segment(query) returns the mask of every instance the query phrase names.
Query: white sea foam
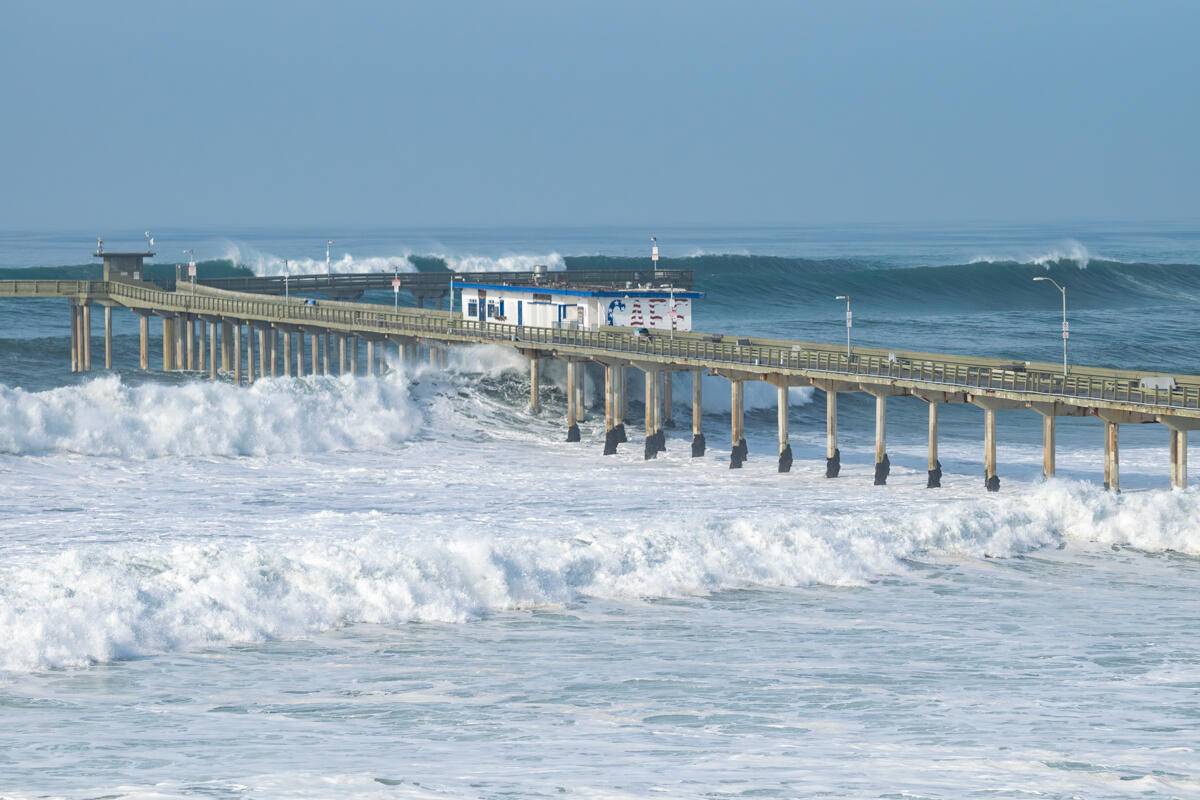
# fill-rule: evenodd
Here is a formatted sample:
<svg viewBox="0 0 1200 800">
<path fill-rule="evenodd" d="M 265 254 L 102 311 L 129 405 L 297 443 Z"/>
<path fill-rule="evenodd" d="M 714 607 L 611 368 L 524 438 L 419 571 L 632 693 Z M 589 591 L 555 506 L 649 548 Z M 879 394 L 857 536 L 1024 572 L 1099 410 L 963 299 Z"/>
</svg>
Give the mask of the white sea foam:
<svg viewBox="0 0 1200 800">
<path fill-rule="evenodd" d="M 1047 266 L 1064 261 L 1073 261 L 1081 269 L 1086 269 L 1092 257 L 1086 246 L 1075 240 L 1068 239 L 1052 249 L 1038 253 L 1027 253 L 1000 255 L 981 255 L 971 258 L 969 264 L 1011 262 L 1041 266 Z"/>
<path fill-rule="evenodd" d="M 257 275 L 264 276 L 290 274 L 298 275 L 325 274 L 328 270 L 324 258 L 288 258 L 285 266 L 283 256 L 266 253 L 247 245 L 229 242 L 221 257 L 232 261 L 235 265 L 248 267 Z M 331 255 L 328 271 L 334 274 L 372 272 L 396 272 L 409 273 L 418 271 L 408 258 L 408 254 L 395 256 L 355 257 L 344 251 L 339 255 Z"/>
<path fill-rule="evenodd" d="M 382 447 L 409 438 L 419 421 L 419 412 L 410 400 L 407 382 L 399 375 L 377 380 L 356 380 L 348 378 L 263 379 L 244 389 L 220 382 L 192 381 L 179 385 L 146 384 L 132 387 L 115 376 L 105 376 L 80 384 L 35 393 L 0 385 L 0 453 L 23 455 L 67 452 L 87 455 L 135 458 L 207 455 L 232 456 L 319 452 Z"/>
<path fill-rule="evenodd" d="M 40 554 L 0 570 L 0 666 L 17 671 L 92 663 L 165 651 L 303 636 L 352 623 L 398 624 L 413 621 L 466 622 L 494 612 L 577 603 L 587 598 L 630 600 L 693 595 L 746 587 L 859 586 L 883 576 L 907 572 L 906 559 L 1007 557 L 1071 540 L 1200 553 L 1200 492 L 1111 495 L 1093 486 L 1054 482 L 1026 493 L 983 503 L 973 500 L 938 504 L 729 518 L 685 512 L 632 522 L 564 524 L 543 533 L 462 530 L 440 532 L 390 514 L 317 512 L 295 521 L 307 535 L 278 538 L 258 531 L 242 542 L 113 545 Z"/>
<path fill-rule="evenodd" d="M 434 254 L 445 261 L 449 269 L 458 272 L 515 272 L 532 271 L 536 265 L 544 265 L 550 270 L 557 271 L 565 269 L 565 261 L 559 253 L 553 252 L 546 254 L 514 254 L 499 256 Z"/>
</svg>

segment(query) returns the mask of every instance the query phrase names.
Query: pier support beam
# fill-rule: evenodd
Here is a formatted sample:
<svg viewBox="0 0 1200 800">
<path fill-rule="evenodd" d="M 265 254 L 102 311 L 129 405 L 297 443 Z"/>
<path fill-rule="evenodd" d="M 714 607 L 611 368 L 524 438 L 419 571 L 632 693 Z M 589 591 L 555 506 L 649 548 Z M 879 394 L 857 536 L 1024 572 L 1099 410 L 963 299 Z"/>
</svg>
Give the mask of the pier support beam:
<svg viewBox="0 0 1200 800">
<path fill-rule="evenodd" d="M 314 333 L 310 335 L 311 361 L 311 366 L 310 375 L 315 376 L 319 374 L 319 334 Z"/>
<path fill-rule="evenodd" d="M 663 413 L 664 425 L 668 427 L 674 427 L 673 408 L 673 371 L 669 369 L 662 371 L 663 381 Z"/>
<path fill-rule="evenodd" d="M 203 320 L 197 317 L 196 321 L 197 357 L 197 364 L 198 370 L 202 372 L 206 370 L 206 340 L 205 336 L 206 324 Z"/>
<path fill-rule="evenodd" d="M 358 362 L 359 340 L 358 336 L 351 336 L 349 344 L 350 346 L 350 371 L 352 375 L 357 376 L 358 374 Z"/>
<path fill-rule="evenodd" d="M 886 407 L 887 395 L 876 395 L 875 432 L 875 466 L 874 485 L 885 485 L 890 471 L 890 461 L 886 452 Z"/>
<path fill-rule="evenodd" d="M 1172 488 L 1186 488 L 1188 480 L 1187 473 L 1187 463 L 1188 431 L 1200 428 L 1200 420 L 1162 415 L 1156 419 L 1169 430 L 1170 478 Z"/>
<path fill-rule="evenodd" d="M 576 385 L 578 381 L 578 363 L 568 358 L 567 363 L 566 398 L 567 412 L 567 442 L 577 442 L 581 440 L 577 417 L 577 407 Z"/>
<path fill-rule="evenodd" d="M 174 318 L 167 316 L 162 317 L 162 344 L 163 348 L 162 361 L 162 367 L 163 371 L 170 371 L 175 369 L 175 351 L 176 347 L 175 336 L 175 322 Z"/>
<path fill-rule="evenodd" d="M 140 346 L 139 359 L 139 366 L 141 370 L 146 371 L 150 369 L 149 342 L 149 314 L 139 312 L 139 342 Z"/>
<path fill-rule="evenodd" d="M 702 369 L 693 369 L 692 374 L 692 435 L 692 458 L 705 456 L 706 443 L 702 425 L 702 379 L 704 374 Z"/>
<path fill-rule="evenodd" d="M 837 392 L 855 388 L 853 384 L 846 383 L 833 380 L 814 380 L 813 385 L 826 393 L 826 435 L 827 439 L 826 458 L 826 478 L 836 478 L 840 473 L 841 463 L 838 445 L 837 413 Z"/>
<path fill-rule="evenodd" d="M 221 371 L 230 371 L 232 364 L 231 352 L 233 332 L 231 323 L 226 321 L 222 321 L 221 326 Z"/>
<path fill-rule="evenodd" d="M 248 384 L 254 382 L 255 378 L 254 339 L 254 327 L 248 324 L 246 326 L 246 380 Z"/>
<path fill-rule="evenodd" d="M 1172 488 L 1184 489 L 1187 485 L 1187 443 L 1188 431 L 1169 429 L 1170 439 L 1170 456 L 1171 462 L 1170 476 Z"/>
<path fill-rule="evenodd" d="M 1068 406 L 1057 402 L 1047 403 L 1029 403 L 1030 408 L 1042 416 L 1043 477 L 1045 481 L 1056 476 L 1056 417 L 1061 416 L 1087 416 L 1086 409 L 1074 406 Z"/>
<path fill-rule="evenodd" d="M 939 405 L 937 401 L 931 401 L 928 405 L 929 418 L 928 425 L 928 467 L 927 488 L 940 488 L 941 484 L 942 470 L 938 454 L 939 432 L 938 419 Z"/>
<path fill-rule="evenodd" d="M 68 300 L 69 311 L 70 357 L 70 369 L 72 373 L 80 371 L 80 338 L 79 334 L 80 326 L 80 319 L 79 306 L 72 300 Z"/>
<path fill-rule="evenodd" d="M 605 376 L 605 439 L 603 455 L 616 454 L 618 446 L 616 428 L 617 384 L 618 380 L 617 375 L 620 368 L 610 363 L 605 363 L 603 367 Z"/>
<path fill-rule="evenodd" d="M 793 456 L 789 441 L 788 423 L 789 409 L 789 386 L 786 378 L 781 376 L 777 384 L 777 398 L 778 410 L 777 414 L 779 453 L 778 472 L 783 473 L 789 472 L 793 462 Z"/>
<path fill-rule="evenodd" d="M 996 411 L 1000 410 L 1024 408 L 1025 404 L 1021 402 L 1007 399 L 974 395 L 967 395 L 968 401 L 984 410 L 984 457 L 985 489 L 990 492 L 998 492 L 1000 487 L 997 464 Z"/>
<path fill-rule="evenodd" d="M 375 341 L 368 339 L 366 347 L 366 375 L 371 376 L 375 374 L 376 365 L 375 362 Z"/>
<path fill-rule="evenodd" d="M 535 355 L 529 357 L 530 367 L 530 411 L 535 414 L 539 412 L 540 408 L 540 392 L 539 357 Z"/>
<path fill-rule="evenodd" d="M 217 361 L 218 357 L 217 336 L 217 324 L 214 322 L 208 322 L 209 346 L 209 361 L 210 365 L 209 372 L 209 376 L 211 380 L 216 380 L 218 376 L 218 370 Z"/>
<path fill-rule="evenodd" d="M 338 375 L 345 375 L 347 371 L 347 338 L 345 334 L 337 334 L 338 354 Z"/>
<path fill-rule="evenodd" d="M 574 397 L 576 405 L 576 417 L 580 423 L 586 419 L 586 395 L 585 391 L 586 383 L 586 362 L 579 362 L 576 366 L 576 381 Z M 430 351 L 430 361 L 432 362 L 433 351 L 431 346 Z"/>
<path fill-rule="evenodd" d="M 272 331 L 264 327 L 258 329 L 259 365 L 259 377 L 263 378 L 267 377 L 269 373 L 268 366 L 268 361 L 273 361 L 274 352 L 269 349 L 269 342 L 271 341 Z"/>
<path fill-rule="evenodd" d="M 104 305 L 105 355 L 105 368 L 111 371 L 112 367 L 112 306 Z"/>
<path fill-rule="evenodd" d="M 82 354 L 82 367 L 84 371 L 91 371 L 91 356 L 90 352 L 91 338 L 91 326 L 90 303 L 86 301 L 81 305 L 81 332 Z"/>
<path fill-rule="evenodd" d="M 195 348 L 194 319 L 192 315 L 185 315 L 183 319 L 183 332 L 185 339 L 185 355 L 186 369 L 189 371 L 195 371 Z"/>
<path fill-rule="evenodd" d="M 1105 420 L 1104 459 L 1104 488 L 1114 492 L 1119 492 L 1119 423 Z"/>
<path fill-rule="evenodd" d="M 330 352 L 329 354 L 330 333 L 327 331 L 321 335 L 322 374 L 326 376 L 330 375 Z"/>
<path fill-rule="evenodd" d="M 282 335 L 283 343 L 283 374 L 285 377 L 291 375 L 292 357 L 292 334 L 288 331 L 284 331 Z"/>
<path fill-rule="evenodd" d="M 730 469 L 740 469 L 748 457 L 748 451 L 744 436 L 744 380 L 738 378 L 731 380 L 731 452 Z"/>
<path fill-rule="evenodd" d="M 644 460 L 654 459 L 660 451 L 658 444 L 657 415 L 656 410 L 659 401 L 658 394 L 659 386 L 656 369 L 649 367 L 642 367 L 644 374 L 645 396 L 645 415 L 644 427 L 645 431 L 644 454 Z"/>
<path fill-rule="evenodd" d="M 233 335 L 232 344 L 232 362 L 233 381 L 235 386 L 240 385 L 241 381 L 241 324 L 239 322 L 232 325 L 232 331 Z"/>
</svg>

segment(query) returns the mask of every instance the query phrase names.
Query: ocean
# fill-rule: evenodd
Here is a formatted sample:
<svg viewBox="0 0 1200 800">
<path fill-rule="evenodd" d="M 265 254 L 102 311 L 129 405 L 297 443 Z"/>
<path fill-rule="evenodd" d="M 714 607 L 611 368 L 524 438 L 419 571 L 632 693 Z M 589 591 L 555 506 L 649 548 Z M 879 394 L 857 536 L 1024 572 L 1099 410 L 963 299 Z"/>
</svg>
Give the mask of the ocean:
<svg viewBox="0 0 1200 800">
<path fill-rule="evenodd" d="M 581 443 L 567 444 L 562 365 L 545 370 L 542 411 L 529 411 L 527 362 L 503 347 L 454 348 L 447 367 L 396 365 L 383 377 L 275 378 L 247 386 L 137 369 L 137 316 L 115 311 L 114 372 L 70 373 L 65 300 L 0 300 L 0 798 L 212 798 L 1191 798 L 1200 796 L 1200 493 L 1168 489 L 1168 435 L 1160 425 L 1121 426 L 1121 494 L 1102 490 L 1103 425 L 1096 419 L 1059 419 L 1057 479 L 1041 480 L 1040 417 L 1030 411 L 998 412 L 1000 493 L 983 491 L 983 412 L 970 406 L 941 408 L 943 489 L 926 490 L 926 405 L 912 398 L 889 402 L 889 484 L 873 486 L 873 399 L 845 394 L 840 403 L 841 477 L 825 479 L 823 394 L 803 387 L 791 390 L 792 472 L 777 473 L 774 387 L 746 385 L 747 465 L 729 470 L 729 383 L 705 377 L 706 457 L 690 459 L 690 376 L 677 374 L 665 454 L 642 460 L 640 381 L 630 374 L 630 444 L 603 458 L 603 399 L 594 373 Z M 649 235 L 657 235 L 665 266 L 696 270 L 696 329 L 842 343 L 846 293 L 852 297 L 855 344 L 1053 362 L 1061 359 L 1061 296 L 1040 275 L 1067 286 L 1071 363 L 1200 375 L 1200 228 L 1180 223 L 757 228 L 155 231 L 158 268 L 170 272 L 194 248 L 202 271 L 323 272 L 328 237 L 333 271 L 649 267 Z M 92 274 L 96 232 L 0 233 L 0 277 Z M 144 247 L 141 230 L 107 235 L 107 250 Z M 391 304 L 390 291 L 363 299 Z"/>
</svg>

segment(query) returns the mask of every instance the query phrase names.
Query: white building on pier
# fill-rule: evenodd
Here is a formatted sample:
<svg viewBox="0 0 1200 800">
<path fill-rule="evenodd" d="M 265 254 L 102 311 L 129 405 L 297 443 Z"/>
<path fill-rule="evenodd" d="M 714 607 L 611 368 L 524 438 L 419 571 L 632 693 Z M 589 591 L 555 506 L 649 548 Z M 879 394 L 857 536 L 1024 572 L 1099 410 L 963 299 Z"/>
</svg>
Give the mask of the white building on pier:
<svg viewBox="0 0 1200 800">
<path fill-rule="evenodd" d="M 602 326 L 622 326 L 662 330 L 691 331 L 693 300 L 704 298 L 703 292 L 665 287 L 647 288 L 574 288 L 543 286 L 467 283 L 455 283 L 455 288 L 461 289 L 461 309 L 464 319 L 490 323 L 595 330 Z"/>
</svg>

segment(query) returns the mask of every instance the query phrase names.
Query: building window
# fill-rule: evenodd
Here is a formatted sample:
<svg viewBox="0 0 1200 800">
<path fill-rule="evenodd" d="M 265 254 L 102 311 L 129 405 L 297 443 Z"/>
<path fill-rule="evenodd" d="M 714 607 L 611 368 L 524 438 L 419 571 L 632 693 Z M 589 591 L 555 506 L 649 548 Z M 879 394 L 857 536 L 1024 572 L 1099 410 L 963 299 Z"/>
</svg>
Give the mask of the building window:
<svg viewBox="0 0 1200 800">
<path fill-rule="evenodd" d="M 476 318 L 478 315 L 478 302 L 475 300 L 470 300 L 468 303 L 468 309 L 467 313 L 468 317 L 472 318 Z"/>
<path fill-rule="evenodd" d="M 496 317 L 496 307 L 494 302 L 489 301 L 487 307 L 487 313 L 488 317 Z"/>
</svg>

